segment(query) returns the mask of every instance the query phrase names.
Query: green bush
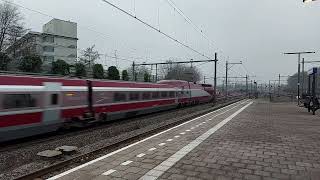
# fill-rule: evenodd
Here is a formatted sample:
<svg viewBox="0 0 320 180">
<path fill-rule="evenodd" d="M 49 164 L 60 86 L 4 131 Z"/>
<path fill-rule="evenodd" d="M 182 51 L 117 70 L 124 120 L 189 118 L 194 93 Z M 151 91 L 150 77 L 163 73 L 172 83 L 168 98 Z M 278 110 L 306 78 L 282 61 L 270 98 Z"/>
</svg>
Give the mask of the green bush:
<svg viewBox="0 0 320 180">
<path fill-rule="evenodd" d="M 70 74 L 70 65 L 63 60 L 58 60 L 52 63 L 52 73 L 55 74 L 66 75 Z"/>
<path fill-rule="evenodd" d="M 24 72 L 40 73 L 41 71 L 41 67 L 43 62 L 42 61 L 40 57 L 39 56 L 35 56 L 31 55 L 32 56 L 27 56 L 23 57 L 19 65 L 19 69 Z"/>
</svg>

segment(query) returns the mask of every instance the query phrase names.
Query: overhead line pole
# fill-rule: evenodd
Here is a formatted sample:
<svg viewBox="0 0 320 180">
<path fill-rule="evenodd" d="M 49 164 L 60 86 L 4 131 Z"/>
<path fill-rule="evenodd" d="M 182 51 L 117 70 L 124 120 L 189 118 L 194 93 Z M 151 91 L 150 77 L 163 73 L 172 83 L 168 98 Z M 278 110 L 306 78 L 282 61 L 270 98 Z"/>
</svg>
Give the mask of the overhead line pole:
<svg viewBox="0 0 320 180">
<path fill-rule="evenodd" d="M 281 80 L 282 82 L 281 78 L 284 77 L 291 77 L 289 76 L 281 76 L 281 74 L 279 74 L 278 79 L 278 84 L 279 82 L 278 87 L 278 96 L 280 96 Z"/>
<path fill-rule="evenodd" d="M 214 70 L 215 68 L 214 73 L 214 104 L 216 103 L 217 97 L 216 99 L 217 93 L 217 61 L 218 63 L 217 53 L 215 53 Z"/>
<path fill-rule="evenodd" d="M 238 63 L 229 63 L 227 60 L 226 63 L 226 73 L 225 80 L 226 84 L 225 95 L 225 99 L 227 102 L 228 96 L 228 75 L 229 65 L 233 65 L 242 64 L 242 61 L 241 61 Z"/>
<path fill-rule="evenodd" d="M 145 63 L 137 64 L 133 63 L 133 74 L 135 74 L 135 67 L 140 66 L 156 66 L 156 81 L 158 81 L 158 67 L 159 65 L 176 64 L 182 64 L 193 63 L 210 62 L 215 62 L 215 70 L 217 69 L 217 65 L 216 62 L 218 61 L 217 59 L 217 55 L 215 55 L 215 59 L 213 61 L 212 59 L 208 60 L 199 60 L 193 61 L 195 60 L 186 61 L 170 62 L 153 63 Z M 136 81 L 136 78 L 134 78 L 134 81 Z M 215 75 L 216 77 L 216 72 Z"/>
<path fill-rule="evenodd" d="M 249 92 L 247 91 L 249 91 L 248 84 L 248 80 L 249 78 L 247 74 L 246 77 L 246 96 L 248 97 L 249 96 Z"/>
</svg>

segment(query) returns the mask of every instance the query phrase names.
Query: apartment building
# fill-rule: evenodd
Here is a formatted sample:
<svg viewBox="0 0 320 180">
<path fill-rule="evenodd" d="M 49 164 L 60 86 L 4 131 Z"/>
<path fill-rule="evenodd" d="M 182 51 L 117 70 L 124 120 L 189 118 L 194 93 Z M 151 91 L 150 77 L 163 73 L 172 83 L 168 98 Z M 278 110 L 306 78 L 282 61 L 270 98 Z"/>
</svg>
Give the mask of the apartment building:
<svg viewBox="0 0 320 180">
<path fill-rule="evenodd" d="M 42 32 L 35 32 L 31 31 L 26 34 L 22 37 L 14 44 L 6 50 L 7 54 L 13 58 L 14 60 L 8 68 L 16 69 L 18 64 L 22 57 L 32 54 L 40 56 L 43 61 L 43 69 L 46 71 L 50 71 L 52 63 L 53 62 L 60 59 L 65 61 L 69 64 L 74 64 L 77 58 L 77 40 L 78 42 L 77 33 L 77 23 L 57 19 L 53 19 L 44 25 Z"/>
</svg>

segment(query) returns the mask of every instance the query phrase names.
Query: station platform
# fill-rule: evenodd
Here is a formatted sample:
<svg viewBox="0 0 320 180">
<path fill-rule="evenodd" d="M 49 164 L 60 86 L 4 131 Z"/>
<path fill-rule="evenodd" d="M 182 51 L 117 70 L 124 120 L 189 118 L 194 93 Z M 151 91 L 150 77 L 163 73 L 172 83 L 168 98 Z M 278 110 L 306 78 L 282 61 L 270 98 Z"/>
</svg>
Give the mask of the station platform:
<svg viewBox="0 0 320 180">
<path fill-rule="evenodd" d="M 170 179 L 174 180 L 181 179 L 216 179 L 220 180 L 235 179 L 263 180 L 268 179 L 320 179 L 320 116 L 313 116 L 305 110 L 292 103 L 273 103 L 257 100 L 244 100 L 197 118 L 125 147 L 82 165 L 50 178 L 50 180 L 56 179 L 67 180 L 75 179 L 80 180 L 92 179 L 96 180 L 115 179 L 139 179 L 143 180 L 164 179 Z"/>
</svg>

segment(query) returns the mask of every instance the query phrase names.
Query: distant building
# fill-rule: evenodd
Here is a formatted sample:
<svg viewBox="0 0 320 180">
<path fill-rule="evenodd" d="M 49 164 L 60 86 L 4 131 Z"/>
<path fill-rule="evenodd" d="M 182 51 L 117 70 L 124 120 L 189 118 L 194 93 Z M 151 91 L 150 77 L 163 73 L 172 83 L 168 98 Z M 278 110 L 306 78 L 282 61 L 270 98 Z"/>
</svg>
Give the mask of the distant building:
<svg viewBox="0 0 320 180">
<path fill-rule="evenodd" d="M 65 61 L 69 64 L 74 64 L 77 58 L 77 40 L 78 42 L 77 33 L 77 23 L 56 19 L 54 19 L 49 22 L 43 26 L 43 32 L 35 32 L 31 31 L 26 34 L 22 37 L 15 43 L 6 50 L 7 54 L 14 59 L 9 68 L 16 69 L 19 61 L 23 57 L 27 55 L 39 55 L 43 61 L 43 68 L 45 71 L 49 71 L 53 62 L 60 59 Z"/>
</svg>

